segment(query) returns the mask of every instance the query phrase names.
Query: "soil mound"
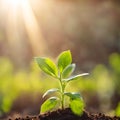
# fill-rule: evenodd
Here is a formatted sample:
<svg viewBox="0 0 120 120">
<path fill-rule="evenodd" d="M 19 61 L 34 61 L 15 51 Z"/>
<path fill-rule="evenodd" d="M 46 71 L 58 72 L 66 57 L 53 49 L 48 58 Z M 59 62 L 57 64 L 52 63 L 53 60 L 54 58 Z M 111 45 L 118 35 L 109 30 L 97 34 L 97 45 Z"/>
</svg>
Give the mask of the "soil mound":
<svg viewBox="0 0 120 120">
<path fill-rule="evenodd" d="M 74 114 L 72 112 L 69 108 L 65 108 L 67 109 L 61 110 L 59 108 L 59 110 L 51 112 L 48 112 L 48 113 L 36 116 L 30 116 L 22 117 L 13 119 L 11 118 L 7 120 L 120 120 L 120 117 L 116 117 L 116 116 L 113 117 L 107 116 L 101 113 L 97 114 L 92 114 L 85 111 L 84 112 L 82 116 L 77 116 Z"/>
</svg>

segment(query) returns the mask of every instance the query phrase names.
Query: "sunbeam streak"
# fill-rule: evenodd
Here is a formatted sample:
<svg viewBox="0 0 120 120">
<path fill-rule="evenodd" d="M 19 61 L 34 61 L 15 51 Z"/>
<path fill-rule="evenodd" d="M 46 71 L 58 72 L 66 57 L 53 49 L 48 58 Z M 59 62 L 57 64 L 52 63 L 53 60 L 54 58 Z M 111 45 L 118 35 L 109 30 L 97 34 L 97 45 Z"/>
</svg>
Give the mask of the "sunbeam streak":
<svg viewBox="0 0 120 120">
<path fill-rule="evenodd" d="M 2 21 L 5 25 L 6 29 L 6 33 L 8 42 L 11 46 L 11 50 L 12 49 L 14 45 L 14 47 L 18 47 L 15 45 L 18 43 L 20 47 L 20 45 L 22 37 L 21 36 L 21 32 L 23 32 L 23 29 L 26 34 L 27 34 L 30 45 L 31 45 L 32 51 L 34 54 L 38 54 L 41 53 L 41 55 L 43 50 L 44 52 L 45 46 L 45 42 L 41 33 L 41 30 L 32 7 L 31 0 L 4 0 L 0 1 L 1 10 L 2 18 L 3 21 Z"/>
</svg>

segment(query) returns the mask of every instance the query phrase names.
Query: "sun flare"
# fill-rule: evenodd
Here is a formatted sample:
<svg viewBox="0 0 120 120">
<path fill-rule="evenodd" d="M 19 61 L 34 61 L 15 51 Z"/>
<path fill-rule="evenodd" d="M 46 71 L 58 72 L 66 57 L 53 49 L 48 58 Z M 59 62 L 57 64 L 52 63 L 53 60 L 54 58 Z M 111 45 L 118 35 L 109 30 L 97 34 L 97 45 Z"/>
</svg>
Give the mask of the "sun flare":
<svg viewBox="0 0 120 120">
<path fill-rule="evenodd" d="M 7 4 L 11 5 L 12 6 L 17 6 L 25 3 L 23 2 L 26 0 L 4 0 L 4 3 Z"/>
<path fill-rule="evenodd" d="M 1 0 L 0 3 L 0 14 L 2 17 L 1 23 L 2 21 L 6 28 L 7 39 L 9 43 L 10 45 L 11 43 L 11 47 L 15 46 L 16 48 L 16 41 L 22 43 L 19 41 L 23 38 L 21 38 L 21 34 L 22 34 L 26 33 L 29 39 L 29 43 L 31 44 L 31 48 L 33 48 L 33 53 L 37 54 L 38 52 L 42 51 L 39 46 L 42 42 L 43 43 L 42 46 L 44 46 L 44 43 L 40 28 L 38 22 L 37 17 L 36 19 L 35 13 L 33 9 L 33 4 L 31 4 L 35 2 L 36 1 L 28 0 Z M 41 48 L 44 49 L 44 47 Z M 22 32 L 25 31 L 24 33 Z"/>
<path fill-rule="evenodd" d="M 24 6 L 22 5 L 27 4 L 25 3 L 30 1 L 28 0 L 2 0 L 1 3 L 2 7 L 3 7 L 5 8 L 3 9 L 8 8 L 16 10 L 20 8 L 18 7 Z"/>
</svg>

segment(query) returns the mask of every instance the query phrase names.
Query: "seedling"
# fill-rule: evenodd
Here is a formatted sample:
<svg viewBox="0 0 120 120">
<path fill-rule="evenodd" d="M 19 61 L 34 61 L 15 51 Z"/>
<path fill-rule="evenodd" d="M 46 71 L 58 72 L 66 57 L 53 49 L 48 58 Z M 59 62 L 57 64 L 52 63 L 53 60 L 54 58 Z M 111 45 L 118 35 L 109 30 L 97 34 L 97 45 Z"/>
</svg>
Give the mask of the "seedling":
<svg viewBox="0 0 120 120">
<path fill-rule="evenodd" d="M 70 101 L 69 102 L 69 106 L 73 112 L 74 113 L 78 115 L 82 115 L 83 111 L 85 105 L 81 95 L 77 92 L 66 92 L 66 87 L 69 82 L 80 79 L 81 75 L 82 76 L 88 75 L 88 73 L 79 74 L 74 76 L 71 76 L 75 69 L 76 64 L 72 63 L 72 58 L 71 53 L 68 49 L 68 51 L 65 51 L 60 54 L 57 59 L 57 65 L 50 59 L 49 58 L 41 57 L 36 57 L 35 59 L 37 62 L 42 71 L 43 71 L 47 74 L 57 79 L 59 83 L 59 88 L 53 88 L 48 90 L 44 93 L 43 98 L 47 95 L 51 94 L 52 93 L 58 92 L 60 94 L 57 96 L 51 97 L 44 102 L 41 107 L 41 111 L 39 112 L 45 112 L 49 111 L 53 109 L 54 109 L 59 103 L 62 109 L 66 108 L 65 107 L 65 96 L 69 97 Z"/>
</svg>

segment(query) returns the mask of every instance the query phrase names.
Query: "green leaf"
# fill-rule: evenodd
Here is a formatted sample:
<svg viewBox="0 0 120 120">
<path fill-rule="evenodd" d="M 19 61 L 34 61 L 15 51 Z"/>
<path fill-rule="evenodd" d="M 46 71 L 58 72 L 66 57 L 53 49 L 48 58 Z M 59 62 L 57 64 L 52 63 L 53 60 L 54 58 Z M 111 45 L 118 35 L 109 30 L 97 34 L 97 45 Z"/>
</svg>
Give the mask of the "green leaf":
<svg viewBox="0 0 120 120">
<path fill-rule="evenodd" d="M 81 78 L 83 76 L 89 75 L 89 73 L 84 73 L 82 74 L 76 75 L 71 77 L 67 79 L 64 79 L 64 81 L 69 82 L 70 81 L 77 80 Z"/>
<path fill-rule="evenodd" d="M 79 94 L 81 93 L 75 92 L 67 92 L 63 94 L 68 95 L 66 96 L 70 97 L 70 107 L 74 114 L 78 115 L 82 115 L 83 114 L 83 110 L 85 106 L 84 102 L 81 95 Z"/>
<path fill-rule="evenodd" d="M 73 99 L 81 99 L 82 101 L 82 97 L 80 93 L 76 92 L 66 92 L 63 94 L 69 97 L 70 97 L 71 101 Z"/>
<path fill-rule="evenodd" d="M 71 64 L 69 65 L 64 69 L 62 74 L 62 78 L 66 78 L 70 76 L 73 72 L 75 69 L 76 65 L 75 64 Z"/>
<path fill-rule="evenodd" d="M 58 57 L 58 67 L 60 71 L 61 74 L 62 72 L 65 68 L 66 67 L 70 64 L 71 64 L 72 60 L 71 53 L 68 49 L 68 51 L 65 51 L 61 53 Z"/>
<path fill-rule="evenodd" d="M 41 113 L 43 113 L 51 110 L 54 109 L 57 104 L 59 100 L 60 99 L 56 97 L 52 97 L 48 99 L 42 104 L 41 109 Z"/>
<path fill-rule="evenodd" d="M 56 66 L 51 59 L 47 58 L 40 57 L 36 57 L 35 59 L 37 62 L 40 68 L 46 73 L 54 77 L 57 77 L 58 75 L 58 71 Z"/>
<path fill-rule="evenodd" d="M 75 100 L 71 100 L 70 105 L 70 107 L 73 113 L 80 116 L 84 113 L 83 112 L 85 105 L 83 101 L 79 99 L 73 99 Z"/>
<path fill-rule="evenodd" d="M 42 97 L 44 98 L 46 95 L 56 92 L 60 92 L 61 91 L 57 88 L 52 88 L 54 89 L 50 89 L 45 92 Z"/>
</svg>

